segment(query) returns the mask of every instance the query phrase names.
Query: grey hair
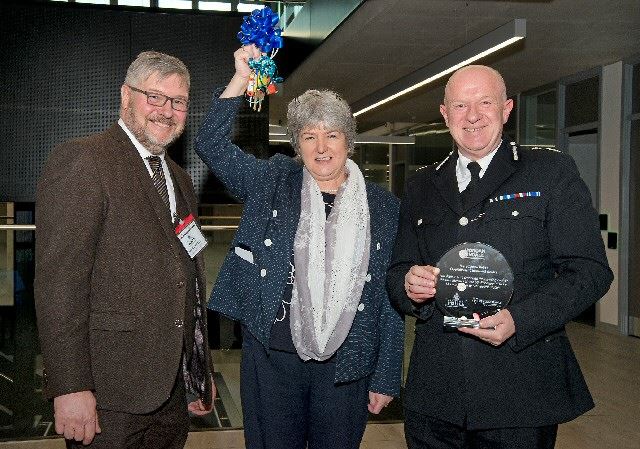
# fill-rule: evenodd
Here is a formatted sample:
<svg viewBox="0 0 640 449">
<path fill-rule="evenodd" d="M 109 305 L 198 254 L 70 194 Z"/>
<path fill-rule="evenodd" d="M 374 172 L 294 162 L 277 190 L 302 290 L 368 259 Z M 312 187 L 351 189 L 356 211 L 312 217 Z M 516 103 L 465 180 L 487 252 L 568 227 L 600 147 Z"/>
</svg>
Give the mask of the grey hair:
<svg viewBox="0 0 640 449">
<path fill-rule="evenodd" d="M 345 134 L 347 145 L 347 153 L 350 157 L 354 152 L 356 132 L 356 121 L 347 102 L 338 94 L 329 90 L 308 90 L 288 103 L 287 120 L 288 132 L 291 144 L 297 155 L 300 156 L 299 137 L 306 127 L 322 125 L 325 129 L 339 131 Z"/>
<path fill-rule="evenodd" d="M 161 80 L 175 74 L 181 78 L 188 88 L 190 87 L 190 74 L 185 64 L 179 59 L 173 56 L 154 51 L 146 51 L 139 54 L 129 66 L 124 83 L 136 87 L 141 83 L 145 81 L 153 74 L 157 74 Z"/>
</svg>

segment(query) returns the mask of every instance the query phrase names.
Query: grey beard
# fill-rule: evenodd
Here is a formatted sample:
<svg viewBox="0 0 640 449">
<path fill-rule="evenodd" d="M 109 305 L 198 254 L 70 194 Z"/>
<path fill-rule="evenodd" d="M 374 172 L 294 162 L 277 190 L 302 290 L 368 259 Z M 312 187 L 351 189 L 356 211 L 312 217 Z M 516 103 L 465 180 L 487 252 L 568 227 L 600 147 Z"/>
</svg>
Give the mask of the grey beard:
<svg viewBox="0 0 640 449">
<path fill-rule="evenodd" d="M 164 145 L 159 143 L 152 137 L 148 135 L 143 127 L 140 127 L 132 116 L 131 110 L 126 114 L 124 114 L 123 120 L 125 124 L 140 143 L 153 155 L 162 155 L 170 145 L 179 137 L 181 133 L 177 133 L 173 135 L 169 142 Z"/>
</svg>

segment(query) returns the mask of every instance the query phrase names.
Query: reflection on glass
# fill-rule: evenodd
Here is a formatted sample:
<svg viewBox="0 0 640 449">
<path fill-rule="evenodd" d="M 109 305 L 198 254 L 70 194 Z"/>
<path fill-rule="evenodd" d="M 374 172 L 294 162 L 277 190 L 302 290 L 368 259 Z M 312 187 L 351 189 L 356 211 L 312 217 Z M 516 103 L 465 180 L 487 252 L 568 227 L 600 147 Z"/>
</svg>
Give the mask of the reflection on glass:
<svg viewBox="0 0 640 449">
<path fill-rule="evenodd" d="M 379 185 L 385 189 L 390 191 L 389 178 L 389 144 L 357 144 L 351 160 L 357 163 L 363 174 L 366 180 Z"/>
<path fill-rule="evenodd" d="M 42 365 L 37 334 L 33 293 L 34 257 L 34 231 L 17 231 L 2 229 L 0 235 L 0 440 L 30 437 L 40 437 L 54 434 L 52 405 L 42 397 Z M 0 224 L 10 225 L 16 222 L 33 222 L 33 214 L 31 210 L 16 210 L 14 203 L 0 203 Z"/>
<path fill-rule="evenodd" d="M 534 146 L 555 147 L 556 135 L 556 112 L 557 108 L 556 104 L 557 98 L 555 89 L 541 93 L 521 96 L 524 120 L 521 129 L 520 144 Z"/>
<path fill-rule="evenodd" d="M 632 78 L 632 114 L 640 113 L 640 62 L 633 67 Z"/>
</svg>

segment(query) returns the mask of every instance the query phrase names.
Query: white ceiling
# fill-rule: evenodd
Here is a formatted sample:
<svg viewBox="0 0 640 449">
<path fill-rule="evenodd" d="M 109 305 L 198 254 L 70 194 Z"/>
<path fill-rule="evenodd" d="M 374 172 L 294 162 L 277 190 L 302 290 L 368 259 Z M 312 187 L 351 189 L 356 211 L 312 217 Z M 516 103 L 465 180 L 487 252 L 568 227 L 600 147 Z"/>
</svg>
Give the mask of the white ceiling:
<svg viewBox="0 0 640 449">
<path fill-rule="evenodd" d="M 515 45 L 479 62 L 491 65 L 502 73 L 511 94 L 535 88 L 588 69 L 614 62 L 640 53 L 640 0 L 367 0 L 357 9 L 285 80 L 281 94 L 270 99 L 270 122 L 286 124 L 286 104 L 295 96 L 310 88 L 328 88 L 338 92 L 351 103 L 437 59 L 515 18 L 526 18 L 527 37 Z M 443 94 L 445 79 L 399 98 L 390 103 L 359 116 L 359 132 L 364 132 L 386 122 L 424 123 L 439 118 L 438 107 Z M 287 58 L 285 46 L 277 58 Z"/>
</svg>

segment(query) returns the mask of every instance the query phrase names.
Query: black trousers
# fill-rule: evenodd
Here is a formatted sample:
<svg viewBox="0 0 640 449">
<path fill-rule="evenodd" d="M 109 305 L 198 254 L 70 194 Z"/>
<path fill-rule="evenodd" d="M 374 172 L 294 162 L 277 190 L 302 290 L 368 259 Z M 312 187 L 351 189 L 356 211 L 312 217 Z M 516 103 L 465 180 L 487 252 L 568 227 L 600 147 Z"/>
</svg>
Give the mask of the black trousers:
<svg viewBox="0 0 640 449">
<path fill-rule="evenodd" d="M 405 436 L 408 449 L 554 449 L 558 425 L 526 428 L 507 428 L 480 430 L 469 430 L 447 422 L 405 409 Z"/>
<path fill-rule="evenodd" d="M 96 436 L 91 444 L 83 447 L 82 442 L 67 441 L 67 447 L 73 449 L 183 449 L 187 439 L 189 427 L 189 420 L 184 382 L 180 371 L 168 400 L 157 410 L 148 414 L 132 414 L 108 410 L 98 410 L 98 418 L 102 432 Z"/>
<path fill-rule="evenodd" d="M 248 333 L 244 331 L 241 370 L 241 397 L 243 410 L 245 443 L 247 449 L 358 449 L 365 429 L 368 415 L 368 378 L 340 385 L 334 385 L 335 365 L 332 361 L 319 362 L 311 361 L 303 362 L 297 354 L 273 350 L 268 353 L 260 343 Z"/>
</svg>

